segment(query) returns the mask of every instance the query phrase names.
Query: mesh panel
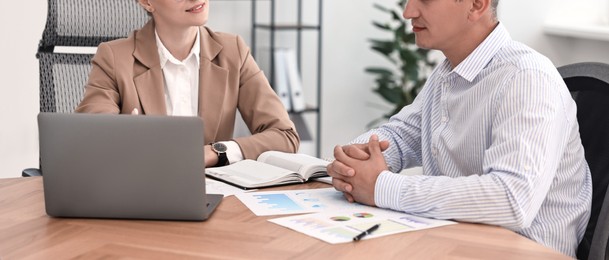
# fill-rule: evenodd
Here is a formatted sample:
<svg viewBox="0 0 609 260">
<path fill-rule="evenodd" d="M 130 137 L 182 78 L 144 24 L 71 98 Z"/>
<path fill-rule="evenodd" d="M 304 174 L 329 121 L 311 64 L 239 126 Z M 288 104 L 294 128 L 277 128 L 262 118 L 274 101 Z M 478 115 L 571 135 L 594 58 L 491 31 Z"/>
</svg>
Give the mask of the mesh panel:
<svg viewBox="0 0 609 260">
<path fill-rule="evenodd" d="M 86 82 L 91 68 L 90 61 L 93 55 L 87 54 L 74 54 L 52 53 L 52 46 L 97 46 L 102 42 L 126 37 L 134 30 L 141 28 L 150 18 L 145 11 L 134 0 L 48 0 L 48 8 L 47 21 L 37 55 L 40 67 L 40 112 L 49 112 L 72 113 L 82 98 Z"/>
<path fill-rule="evenodd" d="M 102 42 L 119 38 L 127 37 L 132 31 L 141 27 L 147 22 L 149 18 L 145 11 L 134 0 L 48 0 L 48 15 L 46 24 L 41 43 L 41 47 L 52 46 L 97 46 Z"/>
<path fill-rule="evenodd" d="M 55 64 L 53 70 L 55 86 L 55 98 L 56 112 L 63 113 L 72 113 L 82 99 L 84 92 L 84 86 L 86 85 L 87 77 L 91 67 L 91 64 L 83 64 L 79 65 L 71 64 Z"/>
<path fill-rule="evenodd" d="M 41 87 L 40 100 L 40 106 L 41 112 L 49 112 L 72 113 L 83 97 L 85 85 L 91 68 L 90 61 L 93 55 L 87 54 L 70 54 L 48 53 L 41 53 L 40 56 L 40 83 Z"/>
</svg>

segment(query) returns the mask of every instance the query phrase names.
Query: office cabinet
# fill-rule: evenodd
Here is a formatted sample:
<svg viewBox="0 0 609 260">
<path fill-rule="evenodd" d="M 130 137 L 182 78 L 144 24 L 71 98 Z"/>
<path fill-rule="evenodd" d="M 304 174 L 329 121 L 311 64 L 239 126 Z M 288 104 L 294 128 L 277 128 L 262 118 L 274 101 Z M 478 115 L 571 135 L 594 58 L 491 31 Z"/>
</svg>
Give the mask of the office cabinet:
<svg viewBox="0 0 609 260">
<path fill-rule="evenodd" d="M 306 107 L 297 111 L 288 108 L 291 118 L 295 123 L 303 141 L 312 140 L 315 145 L 315 155 L 320 157 L 321 123 L 321 116 L 322 32 L 322 0 L 251 0 L 252 27 L 251 32 L 252 38 L 251 47 L 253 56 L 264 70 L 272 86 L 277 90 L 278 76 L 276 72 L 275 52 L 280 48 L 288 48 L 294 50 L 297 69 L 301 79 L 303 93 L 305 97 Z M 305 125 L 301 125 L 305 122 L 314 122 L 315 136 L 310 136 Z M 312 120 L 306 120 L 313 116 Z"/>
</svg>

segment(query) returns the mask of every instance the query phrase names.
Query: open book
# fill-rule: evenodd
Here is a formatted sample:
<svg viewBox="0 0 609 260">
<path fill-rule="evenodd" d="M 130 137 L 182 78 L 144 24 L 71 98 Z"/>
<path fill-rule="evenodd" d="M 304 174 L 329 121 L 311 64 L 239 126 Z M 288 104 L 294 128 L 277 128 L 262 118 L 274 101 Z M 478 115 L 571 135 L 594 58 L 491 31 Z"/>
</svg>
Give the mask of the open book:
<svg viewBox="0 0 609 260">
<path fill-rule="evenodd" d="M 255 160 L 251 160 L 247 159 L 227 166 L 210 168 L 206 168 L 205 172 L 207 176 L 227 182 L 246 189 L 267 187 L 288 184 L 306 182 L 311 178 L 327 176 L 326 167 L 330 162 L 311 156 L 304 154 L 296 154 L 273 151 L 268 151 L 263 153 Z"/>
</svg>

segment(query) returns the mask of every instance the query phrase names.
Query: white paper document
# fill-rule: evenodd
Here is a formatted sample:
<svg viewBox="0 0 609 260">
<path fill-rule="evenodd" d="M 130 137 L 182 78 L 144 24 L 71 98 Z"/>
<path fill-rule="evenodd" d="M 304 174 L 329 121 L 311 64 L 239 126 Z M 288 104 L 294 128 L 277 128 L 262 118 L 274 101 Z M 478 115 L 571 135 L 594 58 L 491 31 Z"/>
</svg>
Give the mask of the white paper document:
<svg viewBox="0 0 609 260">
<path fill-rule="evenodd" d="M 236 194 L 237 198 L 243 202 L 252 212 L 258 216 L 262 216 L 305 213 L 320 212 L 326 210 L 339 208 L 344 209 L 356 207 L 369 207 L 360 204 L 350 203 L 343 197 L 342 193 L 337 191 L 333 188 L 325 188 L 323 189 L 287 190 L 281 191 L 255 192 Z"/>
<path fill-rule="evenodd" d="M 280 191 L 240 193 L 235 195 L 257 216 L 306 213 L 311 213 L 300 215 L 271 219 L 269 221 L 291 229 L 333 244 L 351 242 L 354 237 L 379 223 L 378 229 L 367 235 L 363 239 L 373 238 L 393 234 L 448 225 L 457 223 L 451 221 L 430 219 L 416 216 L 396 211 L 347 202 L 342 193 L 332 188 L 324 188 L 322 189 L 288 190 Z"/>
<path fill-rule="evenodd" d="M 219 181 L 208 178 L 207 177 L 205 181 L 206 187 L 206 193 L 211 194 L 223 194 L 225 198 L 226 197 L 240 193 L 242 193 L 247 192 L 244 190 L 236 187 Z"/>
<path fill-rule="evenodd" d="M 364 240 L 399 233 L 431 228 L 453 224 L 457 222 L 424 218 L 395 211 L 369 207 L 361 210 L 327 211 L 317 213 L 270 219 L 269 221 L 316 238 L 331 244 L 353 242 L 353 238 L 376 224 L 380 225 L 377 229 L 363 237 Z"/>
</svg>

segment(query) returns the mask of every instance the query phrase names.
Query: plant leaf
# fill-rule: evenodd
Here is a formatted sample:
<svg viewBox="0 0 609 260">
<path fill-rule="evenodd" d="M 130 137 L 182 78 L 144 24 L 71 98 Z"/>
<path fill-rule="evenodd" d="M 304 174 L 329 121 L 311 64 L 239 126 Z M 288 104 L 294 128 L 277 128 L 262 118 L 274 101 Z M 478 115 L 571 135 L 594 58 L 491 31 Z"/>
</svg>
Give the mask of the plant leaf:
<svg viewBox="0 0 609 260">
<path fill-rule="evenodd" d="M 393 72 L 390 70 L 385 68 L 377 67 L 369 67 L 365 69 L 366 72 L 374 74 L 382 74 L 382 75 L 391 77 L 393 76 Z"/>
<path fill-rule="evenodd" d="M 394 9 L 392 12 L 391 10 L 392 18 L 395 21 L 402 21 L 402 16 L 396 12 Z"/>
<path fill-rule="evenodd" d="M 408 0 L 399 0 L 397 4 L 399 8 L 402 8 L 402 10 L 405 6 Z"/>
<path fill-rule="evenodd" d="M 395 50 L 395 45 L 393 41 L 372 40 L 371 39 L 372 44 L 371 48 L 376 51 L 380 53 L 384 56 L 391 62 L 396 65 L 396 61 L 392 56 Z"/>
<path fill-rule="evenodd" d="M 393 27 L 392 29 L 388 24 L 384 23 L 384 24 L 377 22 L 373 22 L 373 25 L 378 28 L 385 31 L 393 31 Z"/>
<path fill-rule="evenodd" d="M 374 8 L 389 14 L 388 22 L 381 22 L 373 21 L 374 27 L 386 32 L 392 32 L 394 40 L 370 39 L 371 44 L 370 48 L 387 58 L 395 67 L 391 68 L 380 67 L 376 66 L 366 67 L 364 72 L 374 75 L 376 87 L 372 90 L 381 96 L 381 98 L 393 105 L 392 110 L 384 115 L 380 118 L 369 123 L 369 127 L 384 121 L 399 111 L 405 106 L 411 103 L 425 85 L 426 79 L 422 73 L 426 73 L 430 67 L 435 65 L 435 61 L 432 61 L 429 56 L 430 50 L 421 49 L 416 46 L 416 36 L 411 29 L 410 22 L 402 18 L 402 10 L 409 0 L 397 0 L 397 8 L 388 8 L 378 4 L 373 4 Z"/>
<path fill-rule="evenodd" d="M 375 91 L 380 94 L 382 98 L 391 103 L 395 104 L 399 104 L 404 102 L 404 99 L 402 89 L 398 87 L 392 86 L 390 87 L 389 84 L 388 84 L 378 88 Z"/>
<path fill-rule="evenodd" d="M 379 4 L 375 3 L 374 2 L 373 6 L 375 9 L 385 12 L 389 13 L 393 11 L 392 10 L 385 7 Z"/>
</svg>

